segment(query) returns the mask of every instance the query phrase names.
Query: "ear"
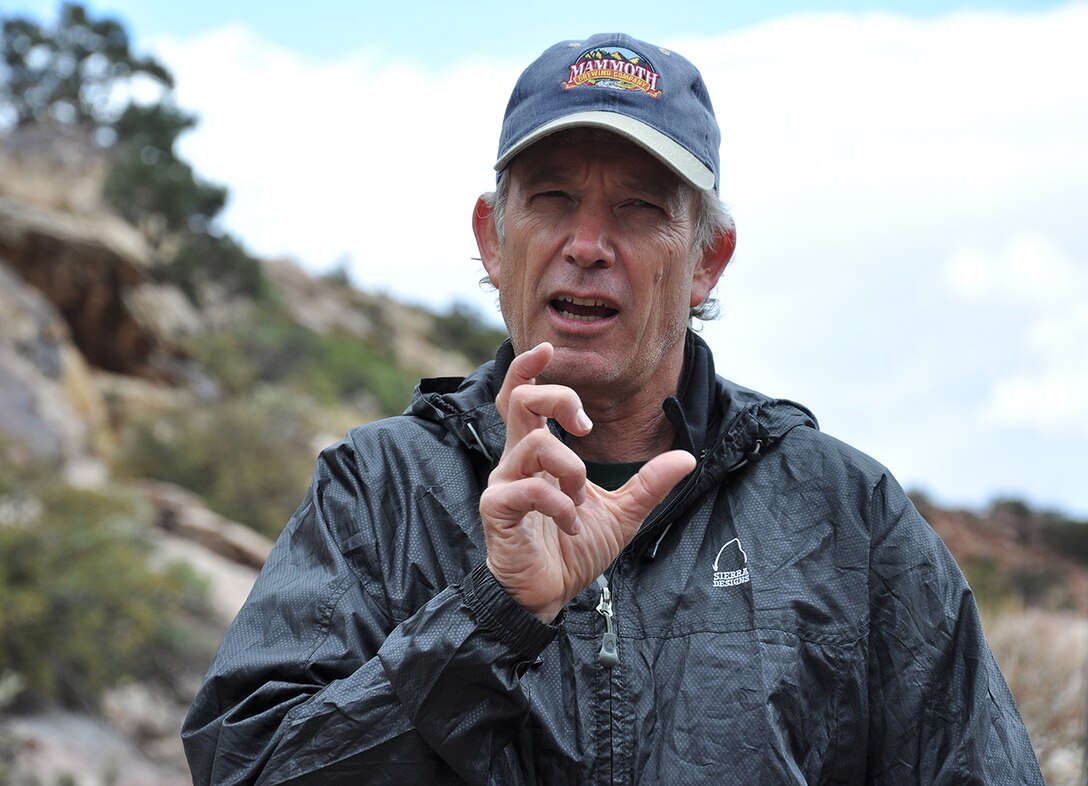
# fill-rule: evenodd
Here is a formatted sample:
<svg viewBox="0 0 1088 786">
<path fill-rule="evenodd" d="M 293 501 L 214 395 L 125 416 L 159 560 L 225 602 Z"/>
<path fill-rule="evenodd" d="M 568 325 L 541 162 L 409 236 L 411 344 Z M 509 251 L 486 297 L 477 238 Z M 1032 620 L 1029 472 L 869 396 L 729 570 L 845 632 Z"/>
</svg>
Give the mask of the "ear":
<svg viewBox="0 0 1088 786">
<path fill-rule="evenodd" d="M 492 209 L 486 197 L 482 194 L 477 200 L 473 211 L 472 222 L 473 229 L 483 265 L 493 286 L 499 288 L 499 276 L 501 264 L 501 247 Z"/>
<path fill-rule="evenodd" d="M 714 242 L 703 254 L 697 263 L 694 271 L 690 307 L 694 308 L 702 304 L 710 294 L 732 257 L 736 244 L 736 237 L 735 230 L 720 231 L 716 236 Z"/>
</svg>

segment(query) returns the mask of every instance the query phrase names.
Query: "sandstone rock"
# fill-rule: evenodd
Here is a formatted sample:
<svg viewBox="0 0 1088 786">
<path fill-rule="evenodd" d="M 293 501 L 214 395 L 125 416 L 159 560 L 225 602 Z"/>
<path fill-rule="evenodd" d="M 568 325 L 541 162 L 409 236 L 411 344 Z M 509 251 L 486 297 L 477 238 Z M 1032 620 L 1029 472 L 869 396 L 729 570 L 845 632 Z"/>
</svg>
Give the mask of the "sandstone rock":
<svg viewBox="0 0 1088 786">
<path fill-rule="evenodd" d="M 166 351 L 153 330 L 138 320 L 127 302 L 129 292 L 146 279 L 145 261 L 148 255 L 145 244 L 137 231 L 117 218 L 106 214 L 90 217 L 73 215 L 0 197 L 0 256 L 20 277 L 43 293 L 62 315 L 70 328 L 73 340 L 90 364 L 109 370 L 158 376 L 148 362 L 154 353 Z"/>
<path fill-rule="evenodd" d="M 0 719 L 0 734 L 7 738 L 6 746 L 12 748 L 13 760 L 5 763 L 4 782 L 14 784 L 70 783 L 76 786 L 96 786 L 107 783 L 117 786 L 190 786 L 191 777 L 176 761 L 156 761 L 148 758 L 136 744 L 104 721 L 82 714 L 56 709 L 25 716 L 13 716 Z M 180 749 L 180 738 L 174 748 Z"/>
<path fill-rule="evenodd" d="M 115 432 L 119 432 L 126 423 L 133 419 L 149 418 L 195 404 L 198 398 L 192 390 L 167 384 L 162 382 L 96 370 L 92 370 L 95 385 L 104 403 L 110 426 Z"/>
<path fill-rule="evenodd" d="M 133 682 L 116 687 L 106 692 L 102 700 L 102 716 L 113 727 L 138 744 L 148 753 L 154 752 L 153 758 L 160 762 L 168 762 L 180 770 L 187 766 L 180 743 L 181 726 L 188 707 L 180 704 L 168 692 L 157 686 L 146 683 Z"/>
<path fill-rule="evenodd" d="M 111 152 L 97 145 L 81 130 L 42 126 L 33 124 L 14 129 L 0 140 L 0 194 L 24 202 L 57 209 L 81 212 L 95 212 L 102 209 L 102 186 L 110 165 Z"/>
<path fill-rule="evenodd" d="M 428 376 L 461 376 L 467 374 L 476 366 L 459 353 L 447 351 L 436 346 L 434 335 L 436 330 L 434 316 L 421 309 L 390 301 L 387 308 L 389 324 L 395 326 L 387 335 L 395 356 L 403 367 L 421 370 Z"/>
<path fill-rule="evenodd" d="M 291 318 L 299 324 L 319 334 L 342 333 L 363 338 L 373 337 L 376 327 L 374 321 L 359 304 L 356 292 L 347 287 L 325 280 L 312 277 L 296 265 L 286 261 L 269 261 L 262 264 L 265 275 L 273 287 L 281 296 Z"/>
<path fill-rule="evenodd" d="M 7 266 L 0 262 L 0 433 L 22 444 L 37 458 L 59 460 L 62 465 L 71 465 L 89 458 L 107 458 L 114 446 L 104 403 L 95 386 L 91 372 L 72 343 L 68 327 L 52 305 L 38 292 L 21 281 Z"/>
<path fill-rule="evenodd" d="M 159 340 L 165 345 L 171 345 L 186 337 L 200 334 L 206 330 L 207 324 L 190 300 L 178 287 L 150 282 L 145 282 L 136 286 L 127 294 L 126 301 L 136 318 L 154 332 Z"/>
<path fill-rule="evenodd" d="M 314 278 L 289 261 L 264 262 L 265 274 L 281 298 L 293 320 L 319 334 L 341 333 L 385 344 L 391 349 L 400 366 L 428 376 L 457 376 L 466 374 L 476 366 L 462 355 L 436 347 L 434 340 L 435 316 L 423 309 L 399 303 L 389 298 L 356 290 L 347 285 L 324 278 Z"/>
<path fill-rule="evenodd" d="M 229 520 L 206 508 L 199 497 L 173 484 L 149 481 L 142 484 L 143 492 L 154 508 L 159 531 L 155 537 L 157 560 L 162 563 L 180 561 L 188 563 L 208 584 L 208 596 L 222 634 L 239 611 L 273 545 L 271 541 L 248 527 Z"/>
<path fill-rule="evenodd" d="M 270 540 L 249 527 L 231 521 L 208 509 L 196 495 L 172 484 L 152 481 L 143 483 L 144 493 L 156 510 L 158 526 L 167 532 L 173 533 L 200 544 L 206 549 L 239 564 L 258 570 L 263 565 L 273 545 Z"/>
</svg>

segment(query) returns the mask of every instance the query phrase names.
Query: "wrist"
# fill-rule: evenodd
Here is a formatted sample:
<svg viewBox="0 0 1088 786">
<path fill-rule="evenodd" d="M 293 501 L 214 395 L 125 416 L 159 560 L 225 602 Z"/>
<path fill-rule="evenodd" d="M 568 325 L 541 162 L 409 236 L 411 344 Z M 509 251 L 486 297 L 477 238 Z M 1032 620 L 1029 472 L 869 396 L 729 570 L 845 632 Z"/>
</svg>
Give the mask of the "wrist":
<svg viewBox="0 0 1088 786">
<path fill-rule="evenodd" d="M 558 631 L 558 625 L 554 623 L 562 607 L 552 613 L 549 619 L 531 611 L 514 599 L 492 572 L 485 561 L 467 575 L 462 585 L 462 593 L 466 604 L 481 627 L 507 643 L 512 649 L 526 656 L 535 657 L 554 637 Z"/>
</svg>

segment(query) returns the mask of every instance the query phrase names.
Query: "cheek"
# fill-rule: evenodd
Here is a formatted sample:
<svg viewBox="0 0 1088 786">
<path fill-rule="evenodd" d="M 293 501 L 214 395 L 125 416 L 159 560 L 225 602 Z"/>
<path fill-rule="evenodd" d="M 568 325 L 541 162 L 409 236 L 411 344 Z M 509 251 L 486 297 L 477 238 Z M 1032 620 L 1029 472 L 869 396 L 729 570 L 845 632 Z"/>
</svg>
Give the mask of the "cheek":
<svg viewBox="0 0 1088 786">
<path fill-rule="evenodd" d="M 681 258 L 672 257 L 657 272 L 655 279 L 655 285 L 659 292 L 662 303 L 670 305 L 681 300 L 687 302 L 692 283 L 690 272 L 686 261 Z"/>
<path fill-rule="evenodd" d="M 499 287 L 499 306 L 509 334 L 517 350 L 522 352 L 521 339 L 527 332 L 527 323 L 532 293 L 527 285 L 524 261 L 503 266 Z"/>
</svg>

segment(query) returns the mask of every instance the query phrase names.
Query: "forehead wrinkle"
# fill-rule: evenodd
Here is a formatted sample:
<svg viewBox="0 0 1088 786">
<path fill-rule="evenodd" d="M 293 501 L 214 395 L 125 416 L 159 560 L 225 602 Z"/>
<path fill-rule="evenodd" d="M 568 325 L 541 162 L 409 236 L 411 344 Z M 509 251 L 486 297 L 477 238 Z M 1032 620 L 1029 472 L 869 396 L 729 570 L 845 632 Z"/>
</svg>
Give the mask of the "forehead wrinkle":
<svg viewBox="0 0 1088 786">
<path fill-rule="evenodd" d="M 659 197 L 671 204 L 679 204 L 685 189 L 682 181 L 673 173 L 646 153 L 646 158 L 632 160 L 625 166 L 616 167 L 613 171 L 620 174 L 613 176 L 620 191 Z M 547 160 L 539 154 L 514 162 L 513 168 L 518 174 L 517 180 L 523 188 L 532 189 L 544 184 L 559 184 L 577 180 L 579 171 L 587 166 L 585 161 L 564 161 L 562 155 L 554 156 Z M 628 156 L 610 155 L 606 150 L 603 155 L 593 159 L 611 158 L 620 161 Z"/>
<path fill-rule="evenodd" d="M 574 164 L 568 164 L 564 165 L 553 160 L 545 163 L 538 163 L 534 166 L 532 160 L 515 161 L 514 170 L 518 172 L 518 180 L 523 187 L 533 188 L 545 183 L 554 183 L 568 180 L 573 176 Z"/>
</svg>

